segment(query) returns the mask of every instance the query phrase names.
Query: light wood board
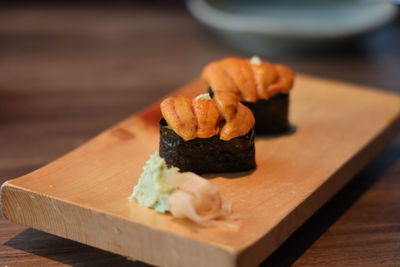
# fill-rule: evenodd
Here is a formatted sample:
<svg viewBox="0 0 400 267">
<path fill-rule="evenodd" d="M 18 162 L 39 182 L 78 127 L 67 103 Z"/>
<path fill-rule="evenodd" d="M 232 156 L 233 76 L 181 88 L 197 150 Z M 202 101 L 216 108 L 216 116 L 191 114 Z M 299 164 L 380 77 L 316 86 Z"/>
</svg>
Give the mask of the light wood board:
<svg viewBox="0 0 400 267">
<path fill-rule="evenodd" d="M 243 217 L 239 231 L 199 227 L 186 220 L 175 219 L 167 214 L 163 215 L 127 201 L 148 157 L 158 149 L 158 122 L 160 115 L 158 103 L 102 133 L 87 143 L 57 160 L 31 173 L 4 183 L 1 190 L 2 212 L 7 219 L 14 222 L 155 265 L 166 266 L 255 266 L 269 255 L 335 193 L 383 147 L 400 130 L 400 97 L 362 87 L 340 82 L 299 75 L 291 95 L 290 119 L 296 130 L 290 134 L 266 138 L 256 138 L 256 159 L 258 167 L 253 173 L 225 174 L 210 180 L 218 185 L 224 200 L 233 202 L 234 211 L 240 213 Z M 194 82 L 176 92 L 192 96 L 208 90 L 201 82 Z"/>
</svg>

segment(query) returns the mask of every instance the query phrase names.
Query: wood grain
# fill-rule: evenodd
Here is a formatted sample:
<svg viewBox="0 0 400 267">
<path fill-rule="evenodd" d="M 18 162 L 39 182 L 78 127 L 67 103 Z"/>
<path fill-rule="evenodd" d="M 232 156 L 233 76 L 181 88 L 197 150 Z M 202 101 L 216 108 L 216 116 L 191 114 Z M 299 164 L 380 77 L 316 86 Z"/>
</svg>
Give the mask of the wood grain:
<svg viewBox="0 0 400 267">
<path fill-rule="evenodd" d="M 213 228 L 202 228 L 184 220 L 177 220 L 167 215 L 161 215 L 126 200 L 136 182 L 145 161 L 158 147 L 158 121 L 160 113 L 156 105 L 106 131 L 88 143 L 44 167 L 20 178 L 5 182 L 2 187 L 2 200 L 4 216 L 14 222 L 149 263 L 162 266 L 205 266 L 209 264 L 217 266 L 255 266 L 271 253 L 291 234 L 336 192 L 385 145 L 399 128 L 400 98 L 348 84 L 304 76 L 299 76 L 292 95 L 291 119 L 297 130 L 293 133 L 274 138 L 259 138 L 256 142 L 256 159 L 258 167 L 255 171 L 237 176 L 233 179 L 227 174 L 211 180 L 218 185 L 224 198 L 233 202 L 236 211 L 244 216 L 240 231 L 234 232 Z M 203 83 L 195 82 L 177 92 L 193 96 L 208 90 Z"/>
<path fill-rule="evenodd" d="M 86 6 L 74 3 L 57 6 L 53 3 L 23 4 L 19 1 L 2 3 L 0 26 L 0 184 L 8 179 L 25 174 L 46 164 L 78 146 L 106 128 L 148 105 L 182 83 L 198 75 L 199 71 L 208 61 L 230 55 L 253 56 L 230 48 L 209 34 L 189 16 L 182 5 L 172 5 L 170 1 L 148 1 L 143 5 L 133 2 L 104 7 L 96 1 Z M 355 177 L 356 178 L 287 240 L 263 265 L 270 266 L 397 266 L 400 262 L 400 190 L 400 135 Z M 400 66 L 400 19 L 343 49 L 335 47 L 335 51 L 305 55 L 300 54 L 283 57 L 271 54 L 270 59 L 289 65 L 297 71 L 371 86 L 400 93 L 398 73 Z M 101 263 L 111 266 L 148 266 L 143 263 L 131 262 L 120 256 L 39 231 L 28 229 L 0 218 L 0 266 L 97 266 Z"/>
</svg>

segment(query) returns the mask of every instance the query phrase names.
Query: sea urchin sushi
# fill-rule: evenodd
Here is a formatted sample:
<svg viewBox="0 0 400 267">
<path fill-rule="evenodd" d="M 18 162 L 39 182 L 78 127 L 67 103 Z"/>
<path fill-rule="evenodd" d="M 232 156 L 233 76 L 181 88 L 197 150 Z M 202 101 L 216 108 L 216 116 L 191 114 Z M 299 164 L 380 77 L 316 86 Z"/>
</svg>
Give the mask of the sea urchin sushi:
<svg viewBox="0 0 400 267">
<path fill-rule="evenodd" d="M 180 171 L 191 171 L 197 173 L 232 172 L 250 170 L 256 167 L 255 158 L 254 135 L 253 127 L 255 122 L 252 112 L 245 106 L 240 103 L 236 103 L 233 114 L 224 110 L 219 110 L 214 100 L 206 94 L 193 99 L 183 96 L 170 97 L 161 102 L 161 109 L 163 117 L 160 122 L 160 142 L 159 153 L 162 158 L 164 158 L 168 166 L 174 166 L 180 169 Z"/>
<path fill-rule="evenodd" d="M 261 134 L 275 134 L 284 132 L 289 129 L 288 111 L 289 109 L 289 94 L 294 82 L 294 73 L 291 69 L 279 64 L 273 65 L 265 61 L 261 61 L 259 57 L 253 57 L 252 60 L 239 58 L 232 57 L 209 63 L 204 69 L 201 77 L 209 85 L 209 93 L 214 98 L 217 105 L 220 110 L 227 109 L 239 101 L 251 109 L 254 115 L 256 121 L 254 129 L 257 135 Z"/>
</svg>

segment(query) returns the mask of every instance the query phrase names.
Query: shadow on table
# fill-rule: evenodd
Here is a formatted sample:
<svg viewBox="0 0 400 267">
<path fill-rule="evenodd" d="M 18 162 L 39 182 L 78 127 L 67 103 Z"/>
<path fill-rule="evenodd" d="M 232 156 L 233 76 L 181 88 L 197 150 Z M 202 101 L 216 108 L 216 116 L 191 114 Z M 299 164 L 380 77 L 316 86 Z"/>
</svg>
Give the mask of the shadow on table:
<svg viewBox="0 0 400 267">
<path fill-rule="evenodd" d="M 363 194 L 367 190 L 381 177 L 400 156 L 400 151 L 394 146 L 390 146 L 376 158 L 346 186 L 338 193 L 303 225 L 294 233 L 266 260 L 260 266 L 290 266 Z M 109 252 L 104 251 L 36 230 L 30 229 L 23 232 L 6 242 L 5 245 L 17 249 L 56 261 L 73 266 L 122 266 L 143 267 L 151 265 L 136 261 L 130 261 L 123 257 Z"/>
<path fill-rule="evenodd" d="M 27 229 L 5 243 L 4 245 L 20 250 L 64 264 L 81 267 L 98 266 L 114 266 L 149 267 L 150 265 L 136 261 L 131 261 L 124 257 L 76 242 L 43 232 L 32 229 Z"/>
</svg>

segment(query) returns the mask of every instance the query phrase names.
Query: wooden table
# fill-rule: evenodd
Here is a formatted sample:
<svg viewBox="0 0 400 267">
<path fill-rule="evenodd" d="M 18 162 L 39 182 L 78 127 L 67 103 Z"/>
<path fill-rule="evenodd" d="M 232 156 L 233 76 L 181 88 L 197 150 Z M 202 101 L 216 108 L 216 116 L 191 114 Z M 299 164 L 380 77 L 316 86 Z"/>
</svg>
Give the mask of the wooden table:
<svg viewBox="0 0 400 267">
<path fill-rule="evenodd" d="M 27 173 L 55 159 L 86 141 L 101 131 L 146 106 L 170 91 L 197 76 L 204 64 L 211 60 L 231 55 L 250 56 L 225 45 L 208 32 L 186 12 L 181 3 L 166 4 L 161 1 L 152 4 L 132 4 L 128 6 L 67 6 L 59 7 L 18 5 L 2 7 L 0 14 L 0 184 L 7 180 Z M 263 265 L 268 266 L 372 266 L 376 265 L 400 266 L 400 135 L 328 203 L 286 241 Z M 350 47 L 339 51 L 324 54 L 283 57 L 274 56 L 272 60 L 282 62 L 301 72 L 377 87 L 400 94 L 400 21 L 398 20 Z M 143 263 L 129 261 L 122 257 L 48 234 L 16 225 L 0 218 L 0 266 L 99 266 L 148 266 Z"/>
</svg>

